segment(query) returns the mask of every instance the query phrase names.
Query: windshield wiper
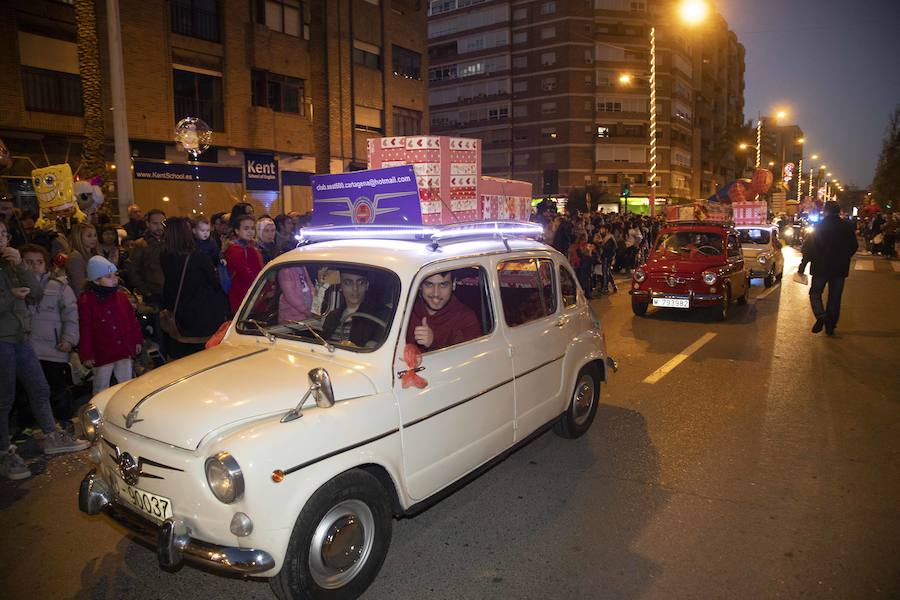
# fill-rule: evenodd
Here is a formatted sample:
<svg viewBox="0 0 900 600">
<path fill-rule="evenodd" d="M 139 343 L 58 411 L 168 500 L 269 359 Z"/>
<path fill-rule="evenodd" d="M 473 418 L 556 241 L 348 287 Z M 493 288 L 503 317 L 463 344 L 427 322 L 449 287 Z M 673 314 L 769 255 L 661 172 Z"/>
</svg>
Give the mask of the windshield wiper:
<svg viewBox="0 0 900 600">
<path fill-rule="evenodd" d="M 267 327 L 255 319 L 244 319 L 237 324 L 240 325 L 248 323 L 256 327 L 259 332 L 263 334 L 270 343 L 275 343 L 275 335 L 270 332 Z"/>
<path fill-rule="evenodd" d="M 322 337 L 319 333 L 315 331 L 311 325 L 305 320 L 303 321 L 289 320 L 282 323 L 284 324 L 302 326 L 308 331 L 331 353 L 333 353 L 335 349 L 333 345 Z"/>
</svg>

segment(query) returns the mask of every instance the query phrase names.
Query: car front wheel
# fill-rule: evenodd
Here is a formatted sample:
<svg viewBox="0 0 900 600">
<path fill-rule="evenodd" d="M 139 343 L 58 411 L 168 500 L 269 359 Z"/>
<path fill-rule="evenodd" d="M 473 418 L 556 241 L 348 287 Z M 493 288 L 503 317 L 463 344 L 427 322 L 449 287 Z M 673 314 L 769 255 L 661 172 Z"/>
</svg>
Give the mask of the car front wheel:
<svg viewBox="0 0 900 600">
<path fill-rule="evenodd" d="M 731 300 L 731 295 L 730 288 L 726 286 L 723 290 L 722 299 L 719 305 L 713 308 L 713 314 L 715 319 L 719 321 L 725 321 L 727 318 Z"/>
<path fill-rule="evenodd" d="M 591 425 L 596 413 L 600 396 L 600 379 L 596 367 L 587 364 L 579 372 L 569 405 L 565 411 L 554 425 L 554 432 L 562 437 L 572 439 L 579 437 L 585 433 Z"/>
<path fill-rule="evenodd" d="M 632 299 L 632 307 L 633 313 L 637 316 L 645 316 L 648 310 L 649 303 L 641 302 Z"/>
<path fill-rule="evenodd" d="M 774 285 L 775 279 L 774 268 L 773 271 L 768 274 L 764 279 L 764 285 L 766 288 L 770 288 Z"/>
<path fill-rule="evenodd" d="M 270 582 L 273 592 L 282 600 L 346 599 L 359 597 L 376 577 L 385 558 L 391 541 L 392 527 L 390 500 L 386 491 L 374 476 L 362 470 L 351 470 L 336 477 L 317 490 L 305 505 L 296 521 L 281 570 Z"/>
</svg>

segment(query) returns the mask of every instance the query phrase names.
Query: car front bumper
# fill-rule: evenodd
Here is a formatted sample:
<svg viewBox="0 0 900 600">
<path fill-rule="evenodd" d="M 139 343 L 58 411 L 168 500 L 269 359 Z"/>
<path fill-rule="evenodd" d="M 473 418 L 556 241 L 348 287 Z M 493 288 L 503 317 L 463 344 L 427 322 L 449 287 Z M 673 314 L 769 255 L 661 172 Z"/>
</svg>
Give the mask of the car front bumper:
<svg viewBox="0 0 900 600">
<path fill-rule="evenodd" d="M 675 294 L 671 293 L 655 292 L 651 290 L 630 290 L 629 293 L 631 294 L 634 301 L 645 303 L 651 303 L 654 298 L 667 299 L 687 299 L 689 303 L 689 308 L 695 308 L 715 306 L 721 303 L 723 299 L 722 294 L 703 294 L 691 292 L 683 294 Z"/>
<path fill-rule="evenodd" d="M 191 530 L 179 518 L 170 518 L 158 525 L 144 518 L 118 502 L 108 484 L 97 473 L 96 469 L 91 469 L 80 484 L 78 503 L 80 511 L 89 515 L 96 515 L 102 512 L 127 528 L 143 543 L 156 548 L 160 566 L 170 568 L 180 566 L 184 561 L 227 574 L 252 575 L 271 570 L 274 566 L 274 560 L 270 554 L 262 550 L 218 545 L 191 537 Z"/>
</svg>

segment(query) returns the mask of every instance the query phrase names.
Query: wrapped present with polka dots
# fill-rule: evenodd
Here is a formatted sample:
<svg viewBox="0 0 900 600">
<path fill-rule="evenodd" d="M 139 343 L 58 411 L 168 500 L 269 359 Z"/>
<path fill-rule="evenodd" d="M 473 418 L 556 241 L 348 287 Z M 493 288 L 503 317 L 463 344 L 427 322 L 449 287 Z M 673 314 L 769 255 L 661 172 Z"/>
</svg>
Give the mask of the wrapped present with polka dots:
<svg viewBox="0 0 900 600">
<path fill-rule="evenodd" d="M 480 220 L 482 214 L 479 191 L 481 167 L 481 141 L 476 139 L 441 136 L 393 136 L 368 139 L 368 167 L 372 169 L 406 165 L 412 165 L 416 174 L 423 225 L 438 225 Z"/>
<path fill-rule="evenodd" d="M 480 203 L 482 210 L 481 220 L 490 221 L 503 220 L 522 221 L 529 221 L 532 211 L 532 184 L 528 182 L 485 176 L 480 179 Z"/>
</svg>

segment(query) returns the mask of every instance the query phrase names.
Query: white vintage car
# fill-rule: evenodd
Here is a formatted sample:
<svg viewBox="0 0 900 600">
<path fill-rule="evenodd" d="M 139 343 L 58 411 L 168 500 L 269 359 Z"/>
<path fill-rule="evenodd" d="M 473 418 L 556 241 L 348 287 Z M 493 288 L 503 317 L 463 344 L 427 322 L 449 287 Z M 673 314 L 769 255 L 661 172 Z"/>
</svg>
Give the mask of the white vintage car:
<svg viewBox="0 0 900 600">
<path fill-rule="evenodd" d="M 92 468 L 80 485 L 79 508 L 88 514 L 106 513 L 158 548 L 159 564 L 170 568 L 188 561 L 230 573 L 267 577 L 280 598 L 356 597 L 375 579 L 391 542 L 392 518 L 415 513 L 548 427 L 570 439 L 584 434 L 595 416 L 602 383 L 616 363 L 606 355 L 604 334 L 565 257 L 531 237 L 542 232 L 535 225 L 495 223 L 434 229 L 387 230 L 377 227 L 340 227 L 305 231 L 311 242 L 276 259 L 261 273 L 220 345 L 164 366 L 96 395 L 81 418 L 85 433 L 92 441 Z"/>
<path fill-rule="evenodd" d="M 766 287 L 771 287 L 775 281 L 782 279 L 784 268 L 784 261 L 782 251 L 782 243 L 779 238 L 779 228 L 774 225 L 762 225 L 739 225 L 735 228 L 740 238 L 743 259 L 750 278 L 762 278 Z"/>
</svg>

